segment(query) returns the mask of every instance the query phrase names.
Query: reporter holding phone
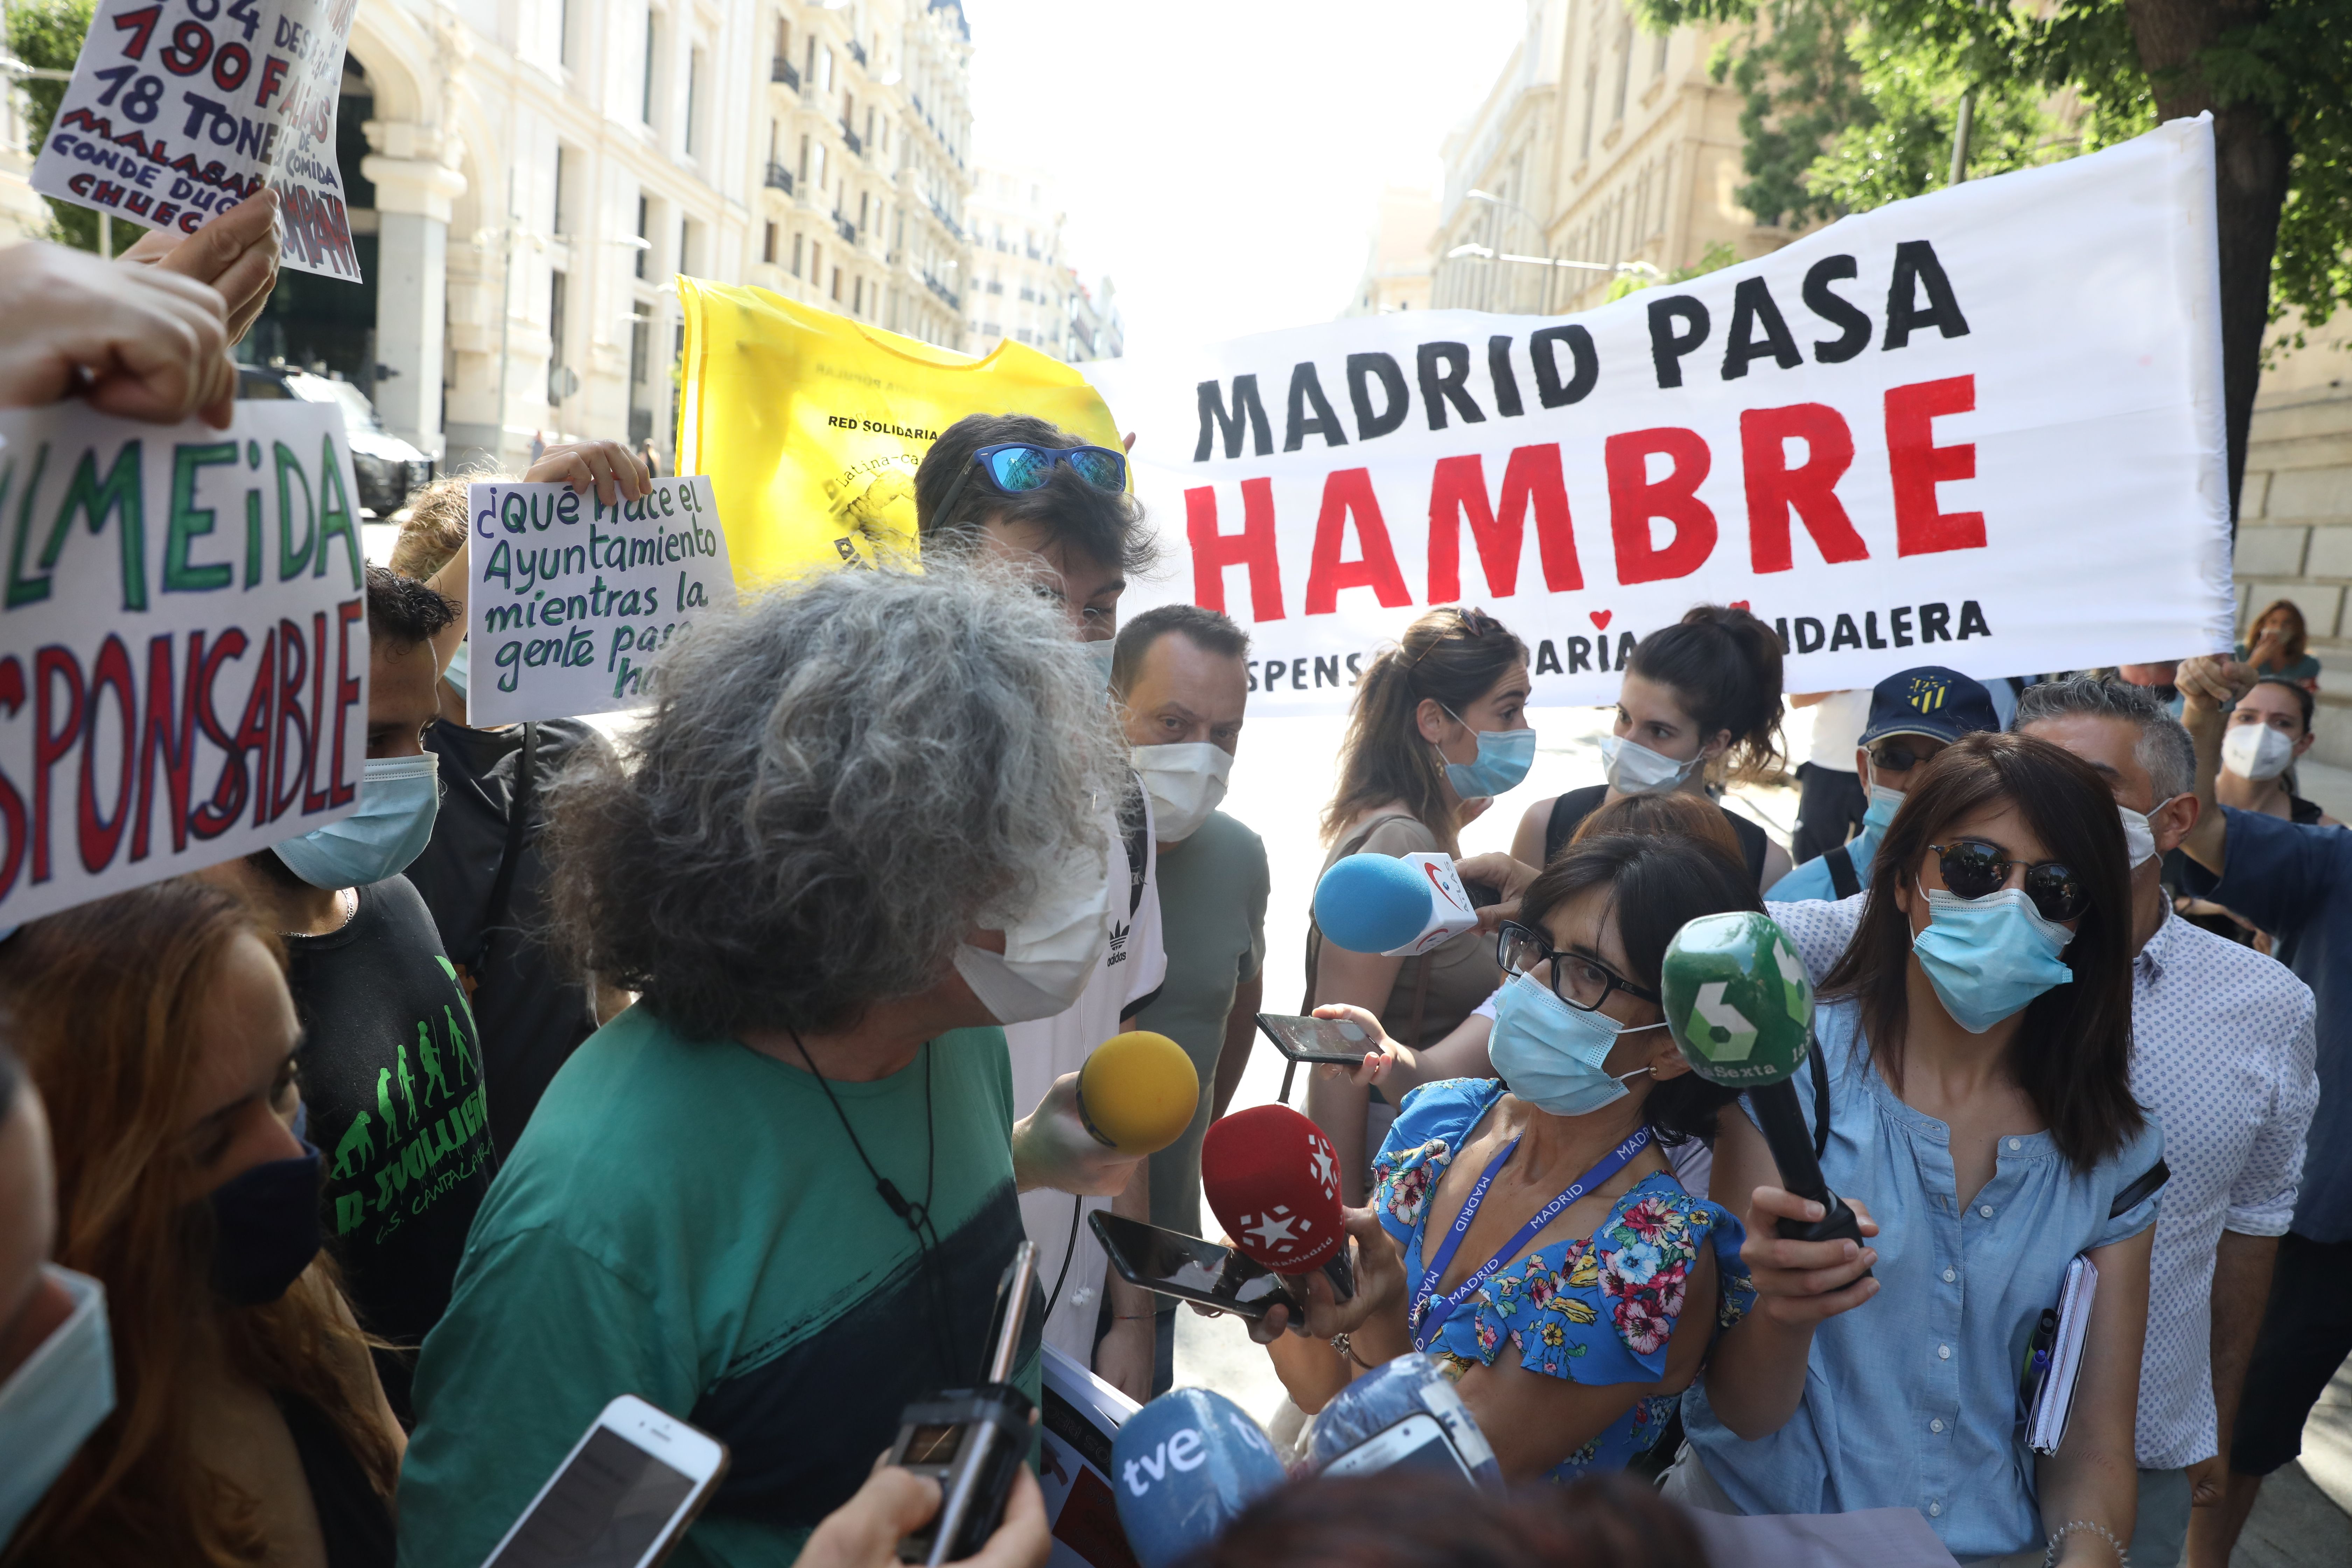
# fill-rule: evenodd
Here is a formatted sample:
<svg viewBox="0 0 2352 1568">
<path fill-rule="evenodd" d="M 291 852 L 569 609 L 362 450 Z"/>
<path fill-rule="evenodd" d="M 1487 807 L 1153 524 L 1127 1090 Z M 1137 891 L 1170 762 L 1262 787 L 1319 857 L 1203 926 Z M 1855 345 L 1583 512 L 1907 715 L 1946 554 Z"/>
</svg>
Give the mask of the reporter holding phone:
<svg viewBox="0 0 2352 1568">
<path fill-rule="evenodd" d="M 933 562 L 925 574 L 837 573 L 752 600 L 674 650 L 629 759 L 585 762 L 554 795 L 550 829 L 557 932 L 583 967 L 641 992 L 641 1000 L 584 1043 L 555 1077 L 477 1218 L 448 1313 L 424 1348 L 415 1384 L 420 1419 L 401 1482 L 401 1561 L 423 1568 L 480 1561 L 613 1396 L 632 1393 L 727 1444 L 732 1465 L 672 1561 L 691 1565 L 781 1562 L 860 1488 L 909 1401 L 978 1377 L 998 1279 L 1024 1236 L 1015 1190 L 1043 1181 L 1118 1191 L 1138 1162 L 1100 1159 L 1067 1106 L 1075 1074 L 1017 1123 L 1004 1035 L 968 977 L 1048 979 L 1007 945 L 1008 925 L 1031 947 L 1034 911 L 1106 907 L 1113 859 L 1096 804 L 1118 797 L 1125 762 L 1097 670 L 1055 609 L 1010 578 Z M 1034 1336 L 1024 1342 L 1012 1381 L 1038 1394 Z"/>
</svg>

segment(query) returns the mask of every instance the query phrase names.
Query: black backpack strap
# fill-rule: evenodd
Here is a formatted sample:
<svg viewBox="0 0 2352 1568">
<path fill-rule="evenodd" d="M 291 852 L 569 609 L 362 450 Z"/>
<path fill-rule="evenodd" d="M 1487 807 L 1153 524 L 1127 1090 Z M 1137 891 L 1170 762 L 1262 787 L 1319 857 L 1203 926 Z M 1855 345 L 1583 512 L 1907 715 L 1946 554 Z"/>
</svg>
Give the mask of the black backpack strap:
<svg viewBox="0 0 2352 1568">
<path fill-rule="evenodd" d="M 2117 1193 L 2111 1205 L 2109 1219 L 2117 1218 L 2151 1196 L 2169 1180 L 2168 1165 L 2160 1158 L 2155 1164 Z"/>
<path fill-rule="evenodd" d="M 1840 845 L 1830 849 L 1822 856 L 1835 896 L 1840 900 L 1850 898 L 1863 890 L 1847 846 Z"/>
<path fill-rule="evenodd" d="M 535 804 L 539 725 L 535 721 L 524 723 L 522 742 L 518 758 L 516 780 L 509 799 L 505 845 L 485 911 L 475 963 L 470 967 L 478 983 L 486 974 L 490 947 L 497 931 L 504 924 L 511 901 L 513 886 L 528 832 L 530 815 Z"/>
</svg>

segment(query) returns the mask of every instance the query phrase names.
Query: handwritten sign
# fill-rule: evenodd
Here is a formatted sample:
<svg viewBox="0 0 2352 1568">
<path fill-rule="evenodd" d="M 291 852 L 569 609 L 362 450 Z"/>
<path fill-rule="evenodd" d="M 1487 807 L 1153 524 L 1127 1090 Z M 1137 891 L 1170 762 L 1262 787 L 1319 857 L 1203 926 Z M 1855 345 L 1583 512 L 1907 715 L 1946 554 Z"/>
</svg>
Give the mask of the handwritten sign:
<svg viewBox="0 0 2352 1568">
<path fill-rule="evenodd" d="M 358 0 L 101 0 L 31 179 L 36 191 L 142 224 L 192 233 L 213 215 L 268 185 L 281 193 L 285 267 L 356 282 L 361 279 L 334 145 L 345 44 Z"/>
<path fill-rule="evenodd" d="M 732 611 L 737 598 L 724 535 L 707 476 L 656 480 L 647 498 L 611 507 L 558 483 L 480 483 L 468 487 L 471 536 L 468 633 L 472 647 L 468 715 L 476 724 L 493 724 L 625 710 L 646 701 L 645 678 L 668 647 L 702 616 Z"/>
<path fill-rule="evenodd" d="M 0 415 L 0 924 L 13 924 L 262 848 L 350 814 L 356 803 L 365 753 L 369 657 L 359 510 L 342 423 L 331 406 L 241 402 L 228 431 L 193 423 L 174 428 L 108 418 L 75 404 Z"/>
</svg>

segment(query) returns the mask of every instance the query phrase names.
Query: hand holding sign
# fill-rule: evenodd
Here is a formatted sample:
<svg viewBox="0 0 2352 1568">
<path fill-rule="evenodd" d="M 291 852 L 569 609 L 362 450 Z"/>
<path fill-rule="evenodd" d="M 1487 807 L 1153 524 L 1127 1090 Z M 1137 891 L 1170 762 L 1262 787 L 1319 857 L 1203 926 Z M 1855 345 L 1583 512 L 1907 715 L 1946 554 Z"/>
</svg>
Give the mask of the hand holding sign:
<svg viewBox="0 0 2352 1568">
<path fill-rule="evenodd" d="M 281 200 L 275 190 L 264 190 L 210 219 L 192 236 L 171 229 L 154 229 L 143 235 L 120 258 L 125 264 L 151 266 L 210 286 L 222 295 L 226 310 L 228 341 L 232 345 L 241 340 L 263 309 L 277 280 L 280 254 L 277 220 Z"/>
<path fill-rule="evenodd" d="M 29 242 L 0 250 L 0 407 L 38 406 L 82 391 L 92 406 L 103 413 L 173 425 L 198 413 L 216 427 L 229 424 L 236 370 L 225 353 L 227 341 L 221 296 L 210 287 L 159 268 L 121 268 L 62 247 Z"/>
</svg>

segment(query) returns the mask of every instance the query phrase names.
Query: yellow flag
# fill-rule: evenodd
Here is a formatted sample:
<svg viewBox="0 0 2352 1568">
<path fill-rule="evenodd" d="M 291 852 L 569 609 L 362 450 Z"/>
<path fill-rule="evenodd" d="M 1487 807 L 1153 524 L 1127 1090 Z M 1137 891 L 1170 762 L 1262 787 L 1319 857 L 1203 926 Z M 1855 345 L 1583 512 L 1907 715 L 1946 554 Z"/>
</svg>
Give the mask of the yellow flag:
<svg viewBox="0 0 2352 1568">
<path fill-rule="evenodd" d="M 771 291 L 678 277 L 685 335 L 677 472 L 709 475 L 737 581 L 746 588 L 806 571 L 915 553 L 914 473 L 937 434 L 968 414 L 1034 415 L 1098 445 L 1119 449 L 1120 435 L 1107 405 L 1076 369 L 1009 341 L 978 360 L 793 301 Z"/>
</svg>

